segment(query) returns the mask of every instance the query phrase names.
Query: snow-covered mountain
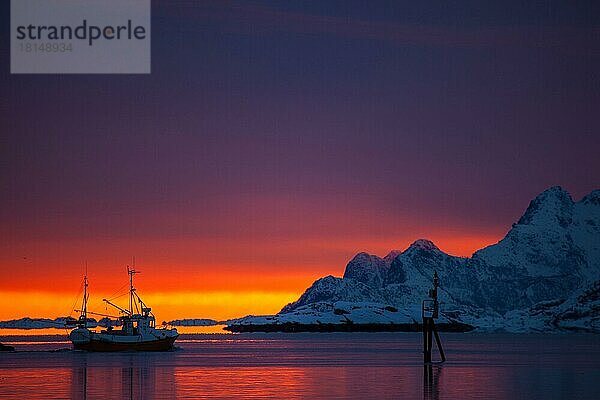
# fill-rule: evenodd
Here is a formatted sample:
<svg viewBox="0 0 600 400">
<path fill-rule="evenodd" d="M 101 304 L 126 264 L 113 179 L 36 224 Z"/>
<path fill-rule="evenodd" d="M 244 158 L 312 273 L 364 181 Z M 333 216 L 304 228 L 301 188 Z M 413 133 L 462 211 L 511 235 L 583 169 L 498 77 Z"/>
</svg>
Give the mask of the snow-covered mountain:
<svg viewBox="0 0 600 400">
<path fill-rule="evenodd" d="M 64 328 L 67 320 L 66 317 L 60 317 L 55 319 L 41 318 L 37 318 L 33 319 L 28 317 L 24 317 L 19 319 L 6 321 L 0 321 L 0 329 L 35 329 L 58 328 Z"/>
<path fill-rule="evenodd" d="M 569 194 L 560 187 L 552 187 L 539 195 L 532 201 L 524 214 L 500 242 L 475 252 L 469 259 L 445 254 L 429 240 L 419 239 L 403 251 L 393 251 L 383 258 L 365 253 L 359 253 L 347 264 L 343 278 L 328 276 L 315 281 L 296 302 L 286 305 L 277 315 L 266 317 L 247 317 L 237 320 L 237 324 L 264 324 L 267 318 L 270 323 L 310 323 L 339 322 L 383 323 L 420 320 L 420 305 L 431 287 L 434 270 L 439 274 L 441 288 L 439 296 L 442 303 L 443 319 L 471 324 L 481 329 L 502 329 L 510 331 L 573 329 L 600 331 L 600 190 L 594 191 L 578 202 L 574 202 Z M 397 313 L 385 310 L 397 309 Z M 334 312 L 342 308 L 345 312 Z"/>
</svg>

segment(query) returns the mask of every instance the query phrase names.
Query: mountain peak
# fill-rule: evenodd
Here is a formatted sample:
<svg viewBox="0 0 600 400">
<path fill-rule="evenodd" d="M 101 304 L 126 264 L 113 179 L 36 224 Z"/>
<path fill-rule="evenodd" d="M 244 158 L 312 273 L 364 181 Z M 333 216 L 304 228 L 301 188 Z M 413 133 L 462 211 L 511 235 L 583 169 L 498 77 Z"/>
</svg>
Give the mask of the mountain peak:
<svg viewBox="0 0 600 400">
<path fill-rule="evenodd" d="M 550 187 L 542 192 L 541 195 L 545 193 L 549 193 L 561 195 L 565 194 L 568 195 L 570 194 L 559 185 L 557 185 L 555 186 Z"/>
<path fill-rule="evenodd" d="M 554 186 L 544 191 L 531 201 L 525 213 L 518 221 L 518 225 L 548 225 L 557 220 L 563 228 L 567 226 L 571 223 L 574 203 L 569 193 L 559 186 Z"/>
<path fill-rule="evenodd" d="M 407 250 L 414 249 L 419 249 L 429 251 L 440 251 L 438 247 L 431 241 L 427 239 L 418 239 L 411 244 Z"/>
<path fill-rule="evenodd" d="M 582 203 L 588 205 L 594 205 L 599 206 L 600 204 L 600 189 L 598 189 L 593 191 L 581 199 L 580 203 Z"/>
<path fill-rule="evenodd" d="M 532 202 L 537 201 L 549 205 L 556 204 L 557 202 L 564 203 L 568 204 L 573 202 L 571 195 L 565 190 L 560 186 L 554 186 L 545 190 L 536 197 Z"/>
<path fill-rule="evenodd" d="M 343 277 L 353 279 L 357 281 L 362 282 L 368 285 L 380 286 L 383 282 L 385 272 L 389 265 L 382 259 L 380 257 L 363 252 L 361 252 L 354 256 L 347 265 Z"/>
<path fill-rule="evenodd" d="M 383 259 L 386 264 L 391 264 L 392 262 L 398 255 L 402 254 L 402 251 L 400 250 L 391 250 Z"/>
<path fill-rule="evenodd" d="M 374 265 L 381 264 L 382 260 L 380 257 L 364 252 L 359 252 L 349 261 L 348 265 L 353 264 L 351 265 L 356 265 L 364 267 Z"/>
</svg>

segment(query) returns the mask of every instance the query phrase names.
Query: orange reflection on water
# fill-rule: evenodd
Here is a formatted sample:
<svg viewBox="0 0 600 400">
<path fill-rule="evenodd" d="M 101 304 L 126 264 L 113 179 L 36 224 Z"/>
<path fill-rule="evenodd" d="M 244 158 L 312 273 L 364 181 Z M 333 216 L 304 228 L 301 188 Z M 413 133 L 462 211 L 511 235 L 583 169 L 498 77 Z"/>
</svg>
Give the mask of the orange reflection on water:
<svg viewBox="0 0 600 400">
<path fill-rule="evenodd" d="M 69 368 L 2 368 L 0 371 L 0 399 L 23 399 L 46 398 L 69 398 L 68 393 L 71 386 L 73 374 L 73 370 Z"/>
<path fill-rule="evenodd" d="M 160 368 L 153 366 L 132 367 L 130 363 L 125 362 L 122 366 L 116 365 L 88 367 L 84 361 L 79 365 L 75 365 L 71 367 L 49 368 L 0 368 L 0 399 L 33 399 L 37 398 L 76 399 L 92 398 L 97 399 L 138 399 L 173 398 L 176 391 L 175 377 L 172 367 L 164 366 Z"/>
<path fill-rule="evenodd" d="M 209 368 L 175 368 L 175 376 L 178 398 L 199 398 L 203 396 L 213 398 L 280 398 L 293 399 L 316 398 L 390 398 L 409 393 L 420 393 L 421 381 L 418 369 L 381 367 L 331 366 L 290 367 L 282 366 L 263 366 L 259 367 Z"/>
<path fill-rule="evenodd" d="M 547 335 L 445 334 L 449 362 L 423 368 L 420 351 L 421 337 L 417 334 L 258 334 L 254 335 L 199 336 L 182 342 L 179 350 L 162 353 L 114 353 L 104 354 L 73 351 L 57 351 L 49 341 L 44 351 L 25 351 L 0 354 L 0 399 L 59 398 L 139 399 L 168 398 L 282 398 L 289 399 L 312 398 L 326 399 L 333 398 L 393 398 L 434 400 L 443 399 L 491 398 L 496 399 L 532 398 L 555 399 L 597 399 L 600 372 L 595 361 L 600 355 L 596 337 L 584 335 Z"/>
<path fill-rule="evenodd" d="M 291 399 L 312 398 L 389 398 L 401 392 L 418 392 L 421 383 L 415 370 L 405 369 L 400 380 L 386 382 L 390 377 L 400 375 L 389 368 L 333 367 L 297 367 L 275 366 L 241 367 L 175 367 L 168 365 L 127 366 L 128 364 L 89 367 L 84 364 L 70 368 L 27 368 L 1 369 L 4 390 L 0 392 L 0 398 L 61 398 L 144 399 L 167 398 L 195 399 L 200 398 L 281 398 Z M 397 387 L 400 381 L 407 386 L 401 388 Z"/>
</svg>

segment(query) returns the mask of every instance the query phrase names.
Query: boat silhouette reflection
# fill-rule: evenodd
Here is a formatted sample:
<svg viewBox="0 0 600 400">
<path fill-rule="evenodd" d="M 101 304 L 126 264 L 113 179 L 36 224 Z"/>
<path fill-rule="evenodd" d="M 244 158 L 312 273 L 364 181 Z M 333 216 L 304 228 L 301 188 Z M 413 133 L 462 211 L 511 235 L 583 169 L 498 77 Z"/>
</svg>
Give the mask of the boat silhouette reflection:
<svg viewBox="0 0 600 400">
<path fill-rule="evenodd" d="M 80 360 L 81 365 L 71 367 L 71 375 L 70 398 L 75 399 L 127 399 L 132 400 L 162 398 L 167 395 L 176 393 L 176 388 L 174 368 L 167 365 L 157 365 L 157 360 L 142 353 L 133 353 L 129 354 L 120 354 L 115 357 L 100 357 L 95 354 L 83 354 Z"/>
</svg>

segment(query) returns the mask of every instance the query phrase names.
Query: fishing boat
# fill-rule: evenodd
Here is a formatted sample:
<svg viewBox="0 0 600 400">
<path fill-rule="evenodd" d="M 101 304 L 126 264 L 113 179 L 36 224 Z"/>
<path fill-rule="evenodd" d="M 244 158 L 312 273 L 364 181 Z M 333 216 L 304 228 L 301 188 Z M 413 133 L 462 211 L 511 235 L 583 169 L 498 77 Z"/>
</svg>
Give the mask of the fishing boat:
<svg viewBox="0 0 600 400">
<path fill-rule="evenodd" d="M 127 269 L 129 277 L 129 305 L 128 309 L 119 306 L 107 299 L 102 299 L 105 303 L 113 307 L 120 313 L 119 317 L 88 311 L 87 308 L 89 297 L 87 290 L 88 286 L 87 274 L 84 278 L 82 308 L 76 311 L 80 312 L 76 328 L 70 332 L 69 337 L 75 349 L 82 350 L 100 352 L 127 351 L 166 351 L 172 349 L 175 341 L 179 335 L 176 329 L 163 327 L 157 329 L 155 317 L 152 313 L 150 308 L 145 304 L 137 293 L 133 283 L 133 276 L 139 272 L 128 266 Z M 90 329 L 88 314 L 117 318 L 121 324 L 120 330 L 109 327 L 98 332 Z"/>
</svg>

